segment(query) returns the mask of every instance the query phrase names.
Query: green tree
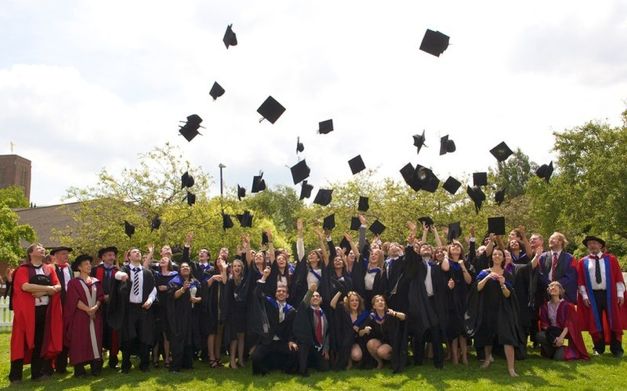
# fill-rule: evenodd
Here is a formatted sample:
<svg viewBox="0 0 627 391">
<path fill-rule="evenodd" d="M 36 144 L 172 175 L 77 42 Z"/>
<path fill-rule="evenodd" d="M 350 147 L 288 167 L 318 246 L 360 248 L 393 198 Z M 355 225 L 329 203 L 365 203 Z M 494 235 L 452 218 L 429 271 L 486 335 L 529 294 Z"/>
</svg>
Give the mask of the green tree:
<svg viewBox="0 0 627 391">
<path fill-rule="evenodd" d="M 537 168 L 537 164 L 530 162 L 529 157 L 518 148 L 505 162 L 499 162 L 496 169 L 490 167 L 490 172 L 493 183 L 500 189 L 505 189 L 506 199 L 512 199 L 525 194 L 529 180 L 534 174 Z"/>
<path fill-rule="evenodd" d="M 20 259 L 25 256 L 25 251 L 21 245 L 21 241 L 33 242 L 36 241 L 36 234 L 30 225 L 18 223 L 20 217 L 11 209 L 19 207 L 28 207 L 28 201 L 20 188 L 14 186 L 0 190 L 0 259 L 8 262 L 12 265 L 17 265 Z"/>
</svg>

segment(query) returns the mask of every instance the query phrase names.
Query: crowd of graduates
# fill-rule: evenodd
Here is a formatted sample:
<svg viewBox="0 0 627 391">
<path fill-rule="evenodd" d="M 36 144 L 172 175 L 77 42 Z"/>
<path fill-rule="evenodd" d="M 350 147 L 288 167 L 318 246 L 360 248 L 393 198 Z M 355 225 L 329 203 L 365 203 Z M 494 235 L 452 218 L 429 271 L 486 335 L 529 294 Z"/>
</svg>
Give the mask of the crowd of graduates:
<svg viewBox="0 0 627 391">
<path fill-rule="evenodd" d="M 508 236 L 491 234 L 477 240 L 473 227 L 467 240 L 443 240 L 430 218 L 420 226 L 408 221 L 408 235 L 402 242 L 384 242 L 379 234 L 367 240 L 366 217 L 360 216 L 359 238 L 343 234 L 337 247 L 331 229 L 316 230 L 320 247 L 305 250 L 302 221 L 297 221 L 296 255 L 273 246 L 272 232 L 265 232 L 257 249 L 246 234 L 234 254 L 226 247 L 213 256 L 207 247 L 194 248 L 193 233 L 188 233 L 181 259 L 173 263 L 171 246 L 164 245 L 156 261 L 152 245 L 143 256 L 137 247 L 120 253 L 116 247 L 102 248 L 98 253 L 99 264 L 95 267 L 92 255 L 82 254 L 71 259 L 72 248 L 56 247 L 48 254 L 41 244 L 28 246 L 26 259 L 17 269 L 6 272 L 14 315 L 12 334 L 10 382 L 20 384 L 24 365 L 30 363 L 32 380 L 42 381 L 73 366 L 75 377 L 85 377 L 87 364 L 93 376 L 100 376 L 104 363 L 126 375 L 132 369 L 132 356 L 139 356 L 138 370 L 145 372 L 162 364 L 174 373 L 203 364 L 207 368 L 250 369 L 255 376 L 275 370 L 307 376 L 311 367 L 319 371 L 390 367 L 397 374 L 407 365 L 421 365 L 429 358 L 439 370 L 447 360 L 453 365 L 469 364 L 469 348 L 475 349 L 482 368 L 488 368 L 496 357 L 506 357 L 509 374 L 516 377 L 515 362 L 526 358 L 529 340 L 545 357 L 556 360 L 589 360 L 589 353 L 582 339 L 582 331 L 588 331 L 594 343 L 592 355 L 603 354 L 607 343 L 613 356 L 622 357 L 621 335 L 627 324 L 627 308 L 624 304 L 625 285 L 617 259 L 605 251 L 604 239 L 588 235 L 583 242 L 590 254 L 578 260 L 564 250 L 568 239 L 557 231 L 546 242 L 540 234 L 527 235 L 523 227 L 513 230 Z"/>
</svg>

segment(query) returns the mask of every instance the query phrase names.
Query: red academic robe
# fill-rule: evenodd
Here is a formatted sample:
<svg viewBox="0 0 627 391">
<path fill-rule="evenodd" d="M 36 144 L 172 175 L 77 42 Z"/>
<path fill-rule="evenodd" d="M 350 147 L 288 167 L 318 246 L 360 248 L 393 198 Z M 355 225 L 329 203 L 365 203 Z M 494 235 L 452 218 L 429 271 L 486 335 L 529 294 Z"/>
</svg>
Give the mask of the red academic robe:
<svg viewBox="0 0 627 391">
<path fill-rule="evenodd" d="M 73 278 L 68 284 L 65 300 L 64 327 L 66 338 L 66 343 L 70 360 L 70 365 L 75 365 L 96 360 L 102 360 L 101 354 L 102 350 L 102 321 L 103 323 L 102 312 L 100 309 L 96 312 L 96 316 L 93 323 L 93 330 L 91 327 L 91 321 L 89 315 L 84 311 L 76 307 L 79 301 L 88 306 L 91 306 L 88 299 L 85 290 L 86 286 L 91 296 L 95 291 L 95 302 L 102 302 L 104 299 L 104 295 L 100 281 L 93 277 L 90 284 L 86 284 L 81 278 Z"/>
<path fill-rule="evenodd" d="M 22 358 L 25 364 L 30 363 L 35 343 L 35 299 L 31 293 L 26 292 L 21 289 L 24 284 L 29 282 L 29 269 L 34 267 L 28 263 L 20 266 L 14 273 L 13 285 L 14 289 L 12 297 L 14 314 L 11 339 L 11 362 Z M 43 344 L 41 351 L 42 356 L 46 359 L 51 359 L 61 352 L 63 347 L 63 324 L 60 294 L 49 296 L 49 301 Z M 54 285 L 58 285 L 59 281 L 52 266 L 45 264 L 41 266 Z"/>
<path fill-rule="evenodd" d="M 569 340 L 569 344 L 566 347 L 565 356 L 566 360 L 589 360 L 589 356 L 586 349 L 577 321 L 576 310 L 574 305 L 564 300 L 557 306 L 556 327 L 563 329 L 568 327 L 568 332 L 565 338 Z M 548 313 L 548 303 L 544 303 L 540 310 L 540 316 L 541 326 L 543 330 L 547 329 L 551 324 Z"/>
<path fill-rule="evenodd" d="M 619 307 L 617 298 L 616 283 L 620 282 L 624 284 L 623 276 L 618 261 L 614 255 L 604 253 L 601 258 L 600 262 L 605 262 L 605 271 L 606 285 L 608 297 L 608 314 L 607 318 L 599 319 L 596 304 L 594 300 L 588 268 L 588 262 L 595 262 L 587 256 L 581 259 L 578 264 L 578 286 L 584 286 L 591 303 L 590 308 L 584 304 L 582 296 L 578 295 L 577 315 L 581 330 L 589 331 L 592 337 L 595 341 L 601 338 L 601 333 L 608 328 L 615 333 L 619 341 L 620 341 L 624 329 L 627 329 L 627 303 Z M 606 340 L 609 341 L 609 333 L 605 333 Z"/>
</svg>

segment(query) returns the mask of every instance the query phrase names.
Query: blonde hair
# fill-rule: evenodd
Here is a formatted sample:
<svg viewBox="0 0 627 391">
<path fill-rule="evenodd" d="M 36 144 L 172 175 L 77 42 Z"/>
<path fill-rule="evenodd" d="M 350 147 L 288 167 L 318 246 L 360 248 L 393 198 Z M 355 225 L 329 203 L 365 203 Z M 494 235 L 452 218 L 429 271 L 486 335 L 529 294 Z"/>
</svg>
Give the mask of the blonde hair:
<svg viewBox="0 0 627 391">
<path fill-rule="evenodd" d="M 349 291 L 346 296 L 343 300 L 343 304 L 346 310 L 349 314 L 351 310 L 350 305 L 350 298 L 353 296 L 357 297 L 359 302 L 359 307 L 358 305 L 357 312 L 359 313 L 363 312 L 365 308 L 364 300 L 363 299 L 357 292 L 353 291 Z"/>
</svg>

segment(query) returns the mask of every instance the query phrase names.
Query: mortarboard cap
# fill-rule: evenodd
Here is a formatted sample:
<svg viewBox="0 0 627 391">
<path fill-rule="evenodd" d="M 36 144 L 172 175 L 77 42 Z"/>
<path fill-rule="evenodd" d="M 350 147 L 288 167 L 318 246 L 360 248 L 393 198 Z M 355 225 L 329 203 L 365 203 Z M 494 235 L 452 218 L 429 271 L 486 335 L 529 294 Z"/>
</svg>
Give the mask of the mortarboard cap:
<svg viewBox="0 0 627 391">
<path fill-rule="evenodd" d="M 418 154 L 423 146 L 426 147 L 426 145 L 424 144 L 426 140 L 425 136 L 425 132 L 423 129 L 422 135 L 417 135 L 419 134 L 413 135 L 414 144 L 413 144 L 416 148 L 417 146 L 417 152 Z"/>
<path fill-rule="evenodd" d="M 222 214 L 223 224 L 223 229 L 225 230 L 231 228 L 233 228 L 234 225 L 232 220 L 229 214 Z"/>
<path fill-rule="evenodd" d="M 351 250 L 350 242 L 345 238 L 347 237 L 343 237 L 339 244 L 339 247 L 343 250 L 346 257 L 350 252 Z"/>
<path fill-rule="evenodd" d="M 196 114 L 193 114 L 187 117 L 187 121 L 180 121 L 182 122 L 186 122 L 184 126 L 180 126 L 179 133 L 190 143 L 196 136 L 200 134 L 198 130 L 201 127 L 200 124 L 202 121 L 201 117 Z"/>
<path fill-rule="evenodd" d="M 225 33 L 223 39 L 223 41 L 227 49 L 231 46 L 235 46 L 238 44 L 236 35 L 232 30 L 232 24 L 228 25 Z"/>
<path fill-rule="evenodd" d="M 305 159 L 304 159 L 298 163 L 290 168 L 293 180 L 295 185 L 301 182 L 310 176 L 310 169 L 307 165 Z"/>
<path fill-rule="evenodd" d="M 445 155 L 446 153 L 450 153 L 455 152 L 456 148 L 455 144 L 453 140 L 449 140 L 448 135 L 441 138 L 440 150 L 439 154 L 441 155 Z"/>
<path fill-rule="evenodd" d="M 67 251 L 68 253 L 73 251 L 74 250 L 70 247 L 62 246 L 61 246 L 53 248 L 50 252 L 50 255 L 54 255 L 58 252 L 63 251 Z"/>
<path fill-rule="evenodd" d="M 157 215 L 152 219 L 151 224 L 151 232 L 159 229 L 162 223 L 162 221 L 159 217 L 159 215 Z"/>
<path fill-rule="evenodd" d="M 386 229 L 385 225 L 384 225 L 377 219 L 368 229 L 376 235 L 381 235 L 384 230 Z"/>
<path fill-rule="evenodd" d="M 496 158 L 498 162 L 504 162 L 507 158 L 513 154 L 513 151 L 509 148 L 505 142 L 500 142 L 497 146 L 490 150 L 490 153 Z"/>
<path fill-rule="evenodd" d="M 361 159 L 361 155 L 359 155 L 348 161 L 352 174 L 354 175 L 362 171 L 366 168 L 362 158 Z"/>
<path fill-rule="evenodd" d="M 421 189 L 429 192 L 434 193 L 437 189 L 439 185 L 440 181 L 431 170 L 427 168 L 417 164 L 416 170 L 416 174 L 419 185 Z"/>
<path fill-rule="evenodd" d="M 485 172 L 476 172 L 478 173 L 473 173 L 473 186 L 485 186 L 488 184 L 487 179 L 487 173 Z"/>
<path fill-rule="evenodd" d="M 368 197 L 360 196 L 358 204 L 358 211 L 367 212 L 369 208 L 369 199 Z"/>
<path fill-rule="evenodd" d="M 300 195 L 299 200 L 302 200 L 311 196 L 311 193 L 313 189 L 313 186 L 307 183 L 306 179 L 305 181 L 302 182 L 301 191 Z"/>
<path fill-rule="evenodd" d="M 553 173 L 553 167 L 552 160 L 548 165 L 544 164 L 541 166 L 536 170 L 536 175 L 540 178 L 544 178 L 548 183 Z"/>
<path fill-rule="evenodd" d="M 359 229 L 361 226 L 361 222 L 359 218 L 360 217 L 353 217 L 351 218 L 351 222 L 350 229 L 353 230 L 359 230 Z"/>
<path fill-rule="evenodd" d="M 494 199 L 495 197 L 495 202 L 499 205 L 501 205 L 504 200 L 505 193 L 505 189 L 499 189 L 495 194 Z"/>
<path fill-rule="evenodd" d="M 256 193 L 262 191 L 266 189 L 266 184 L 264 179 L 263 178 L 263 172 L 260 172 L 260 174 L 256 176 L 254 176 L 252 186 L 251 193 Z"/>
<path fill-rule="evenodd" d="M 491 217 L 489 218 L 488 219 L 488 233 L 492 233 L 496 235 L 504 235 L 505 233 L 505 218 L 503 217 Z"/>
<path fill-rule="evenodd" d="M 186 199 L 189 206 L 191 206 L 195 204 L 196 200 L 196 195 L 188 191 L 187 194 Z"/>
<path fill-rule="evenodd" d="M 335 214 L 332 214 L 324 218 L 323 223 L 323 229 L 332 230 L 335 226 Z"/>
<path fill-rule="evenodd" d="M 242 187 L 241 188 L 239 184 L 237 186 L 238 190 L 237 191 L 238 200 L 240 200 L 246 196 L 246 189 Z"/>
<path fill-rule="evenodd" d="M 319 189 L 319 190 L 313 202 L 316 204 L 323 205 L 321 206 L 326 206 L 330 204 L 332 198 L 332 194 L 333 190 L 331 189 Z"/>
<path fill-rule="evenodd" d="M 252 224 L 253 216 L 249 211 L 245 211 L 244 213 L 240 215 L 241 214 L 236 215 L 240 223 L 241 227 L 252 227 Z"/>
<path fill-rule="evenodd" d="M 215 100 L 219 97 L 221 97 L 225 92 L 224 88 L 223 88 L 216 82 L 215 81 L 209 93 L 210 96 Z"/>
<path fill-rule="evenodd" d="M 427 29 L 424 36 L 420 46 L 420 50 L 424 51 L 437 57 L 439 57 L 448 47 L 450 38 L 446 35 L 438 31 Z"/>
<path fill-rule="evenodd" d="M 400 171 L 406 183 L 415 191 L 421 190 L 421 184 L 417 177 L 416 170 L 411 163 L 406 164 Z"/>
<path fill-rule="evenodd" d="M 269 241 L 268 235 L 267 235 L 266 231 L 262 231 L 262 235 L 261 244 L 264 245 L 268 243 Z"/>
<path fill-rule="evenodd" d="M 188 188 L 193 186 L 195 182 L 193 176 L 190 175 L 188 171 L 187 171 L 182 175 L 181 180 L 181 189 L 185 188 L 186 187 Z"/>
<path fill-rule="evenodd" d="M 298 136 L 297 138 L 297 144 L 296 151 L 297 153 L 305 151 L 304 150 L 304 144 L 300 142 L 300 138 Z"/>
<path fill-rule="evenodd" d="M 125 219 L 124 223 L 125 227 L 125 232 L 130 239 L 135 232 L 135 226 L 127 221 Z M 52 254 L 54 254 L 53 252 Z"/>
<path fill-rule="evenodd" d="M 277 101 L 270 95 L 262 104 L 257 111 L 264 118 L 260 122 L 266 119 L 273 124 L 277 121 L 280 116 L 284 113 L 286 109 Z"/>
<path fill-rule="evenodd" d="M 102 258 L 103 255 L 108 252 L 113 252 L 117 257 L 118 251 L 117 247 L 111 246 L 108 247 L 102 248 L 98 251 L 98 258 Z"/>
<path fill-rule="evenodd" d="M 451 176 L 450 175 L 443 185 L 443 188 L 450 193 L 450 194 L 455 195 L 455 194 L 461 185 L 461 182 L 460 182 Z"/>
<path fill-rule="evenodd" d="M 417 220 L 420 222 L 427 225 L 429 227 L 433 226 L 434 224 L 434 223 L 431 217 L 427 216 L 423 217 L 421 217 Z"/>
<path fill-rule="evenodd" d="M 333 125 L 333 121 L 334 120 L 330 119 L 325 121 L 319 122 L 319 128 L 318 133 L 321 134 L 327 134 L 333 131 L 334 129 Z"/>
<path fill-rule="evenodd" d="M 478 186 L 474 186 L 474 187 L 467 186 L 467 193 L 473 202 L 474 202 L 475 206 L 476 213 L 478 213 L 481 208 L 482 204 L 482 203 L 485 199 L 485 195 Z"/>
<path fill-rule="evenodd" d="M 78 256 L 77 256 L 71 265 L 72 271 L 77 272 L 79 271 L 80 264 L 86 260 L 88 260 L 90 263 L 93 262 L 93 257 L 87 254 L 82 254 Z"/>
<path fill-rule="evenodd" d="M 450 242 L 455 239 L 461 236 L 462 232 L 460 222 L 457 222 L 449 224 L 447 238 L 448 242 Z"/>
</svg>

